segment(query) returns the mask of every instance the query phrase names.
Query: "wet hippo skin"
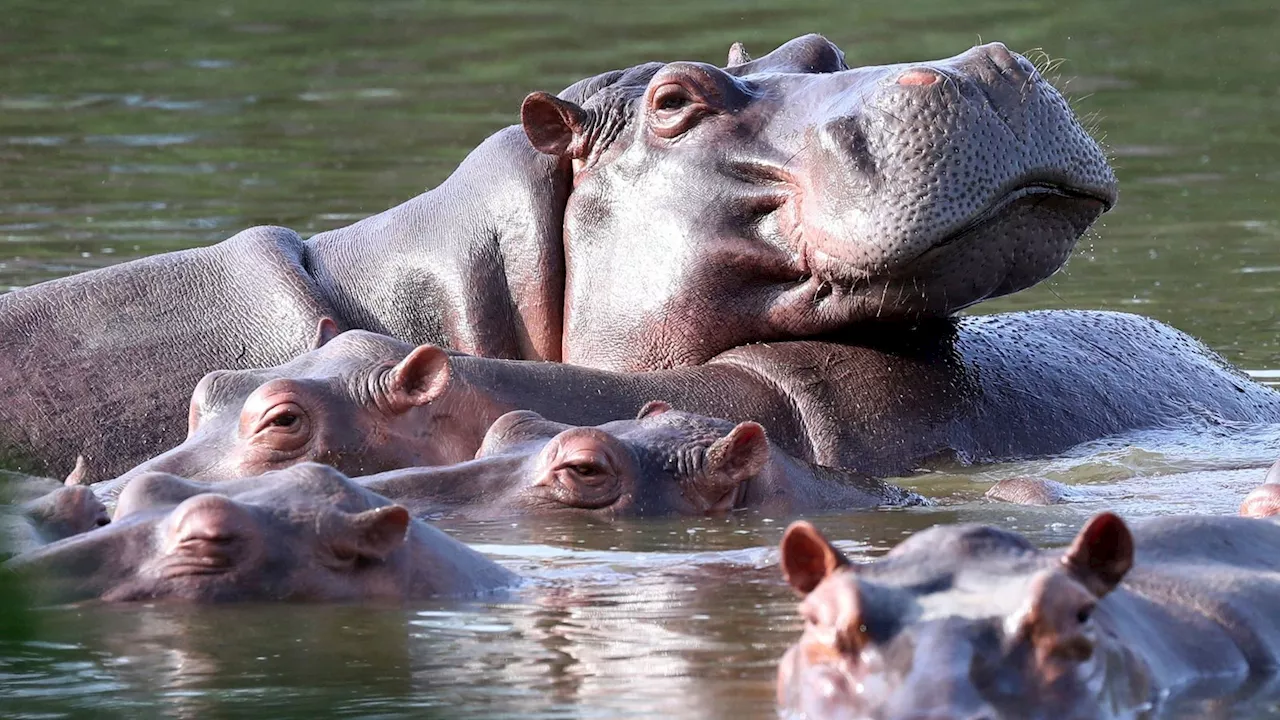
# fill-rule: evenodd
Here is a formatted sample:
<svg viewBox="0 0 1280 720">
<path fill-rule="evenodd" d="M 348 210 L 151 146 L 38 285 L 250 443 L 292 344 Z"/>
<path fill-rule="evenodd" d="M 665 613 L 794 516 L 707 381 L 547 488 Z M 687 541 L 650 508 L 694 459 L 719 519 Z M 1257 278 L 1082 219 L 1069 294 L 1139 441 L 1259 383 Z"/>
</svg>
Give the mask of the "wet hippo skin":
<svg viewBox="0 0 1280 720">
<path fill-rule="evenodd" d="M 663 399 L 674 408 L 728 421 L 760 423 L 778 448 L 800 459 L 873 477 L 908 472 L 940 455 L 971 461 L 996 461 L 1058 453 L 1077 444 L 1134 430 L 1192 422 L 1280 421 L 1280 395 L 1236 371 L 1198 342 L 1160 323 L 1134 314 L 1062 311 L 985 316 L 923 324 L 911 332 L 863 330 L 863 345 L 808 341 L 750 345 L 727 352 L 703 365 L 643 373 L 618 373 L 562 364 L 476 358 L 356 330 L 341 334 L 314 350 L 273 369 L 215 372 L 201 381 L 192 397 L 187 441 L 97 488 L 108 496 L 139 472 L 158 470 L 202 481 L 249 476 L 304 461 L 324 462 L 356 477 L 399 468 L 455 463 L 473 459 L 492 423 L 510 410 L 530 409 L 555 422 L 587 427 L 634 416 L 650 400 Z"/>
<path fill-rule="evenodd" d="M 812 337 L 863 321 L 944 316 L 970 304 L 1031 285 L 1058 269 L 1083 231 L 1115 200 L 1114 179 L 1103 155 L 1060 96 L 1024 59 L 993 43 L 935 62 L 848 69 L 842 51 L 819 36 L 804 36 L 760 58 L 723 68 L 696 62 L 650 63 L 585 79 L 556 96 L 535 92 L 523 103 L 520 125 L 500 130 L 474 150 L 442 185 L 384 213 L 307 240 L 282 227 L 255 227 L 215 246 L 156 256 L 0 295 L 0 464 L 60 477 L 82 456 L 85 481 L 107 479 L 181 441 L 184 396 L 211 370 L 274 366 L 308 349 L 319 318 L 333 317 L 341 329 L 360 328 L 487 357 L 571 361 L 611 370 L 651 370 L 701 363 L 744 343 Z"/>
<path fill-rule="evenodd" d="M 748 508 L 783 514 L 925 504 L 925 499 L 901 488 L 845 471 L 811 465 L 784 453 L 769 441 L 762 427 L 754 422 L 735 423 L 672 410 L 665 402 L 648 402 L 637 418 L 587 428 L 554 423 L 531 411 L 517 410 L 500 417 L 487 432 L 475 460 L 443 467 L 403 469 L 354 479 L 361 484 L 419 514 L 446 513 L 455 516 L 491 518 L 514 515 L 570 512 L 609 519 L 620 516 L 717 515 Z"/>
<path fill-rule="evenodd" d="M 161 600 L 198 603 L 244 601 L 395 601 L 475 594 L 509 586 L 517 580 L 512 574 L 447 535 L 410 516 L 408 510 L 356 485 L 329 466 L 306 464 L 251 479 L 251 483 L 204 486 L 160 473 L 147 474 L 131 484 L 123 501 L 127 508 L 107 526 L 65 539 L 9 560 L 3 567 L 26 574 L 41 600 L 55 603 L 97 599 L 113 602 Z"/>
<path fill-rule="evenodd" d="M 783 537 L 781 563 L 787 579 L 802 598 L 803 635 L 780 662 L 778 678 L 779 705 L 810 718 L 954 718 L 1072 720 L 1135 716 L 1135 712 L 1156 710 L 1172 696 L 1244 698 L 1274 682 L 1280 654 L 1280 526 L 1271 521 L 1229 517 L 1165 517 L 1144 522 L 1131 532 L 1115 514 L 1093 517 L 1068 549 L 1040 551 L 1016 533 L 977 525 L 939 526 L 913 535 L 882 558 L 865 565 L 852 565 L 808 523 L 795 523 Z"/>
</svg>

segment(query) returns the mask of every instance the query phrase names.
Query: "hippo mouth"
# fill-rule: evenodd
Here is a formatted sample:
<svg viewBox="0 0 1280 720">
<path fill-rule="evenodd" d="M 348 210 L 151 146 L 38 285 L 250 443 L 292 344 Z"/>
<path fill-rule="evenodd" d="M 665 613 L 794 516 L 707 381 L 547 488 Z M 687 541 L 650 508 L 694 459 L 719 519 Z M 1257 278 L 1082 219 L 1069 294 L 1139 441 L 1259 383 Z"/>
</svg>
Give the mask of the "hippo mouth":
<svg viewBox="0 0 1280 720">
<path fill-rule="evenodd" d="M 1099 206 L 1095 214 L 1099 215 L 1110 210 L 1115 202 L 1114 194 L 1107 194 L 1046 181 L 1032 181 L 1021 185 L 998 199 L 959 229 L 945 236 L 941 240 L 922 251 L 911 261 L 977 233 L 1001 219 L 1006 212 L 1016 203 L 1025 199 L 1046 199 L 1054 197 L 1086 204 L 1095 204 Z"/>
<path fill-rule="evenodd" d="M 814 320 L 829 329 L 860 321 L 941 317 L 978 302 L 1024 289 L 1051 275 L 1065 262 L 1080 235 L 1115 202 L 1115 193 L 1045 180 L 1022 182 L 956 228 L 911 253 L 878 260 L 847 256 L 850 243 L 828 236 L 803 241 L 797 258 L 801 277 L 778 299 L 776 320 L 811 327 Z M 1004 260 L 1032 240 L 1039 243 L 1041 259 L 1035 263 L 1021 262 L 1012 267 Z M 972 273 L 955 273 L 960 263 L 976 268 Z"/>
</svg>

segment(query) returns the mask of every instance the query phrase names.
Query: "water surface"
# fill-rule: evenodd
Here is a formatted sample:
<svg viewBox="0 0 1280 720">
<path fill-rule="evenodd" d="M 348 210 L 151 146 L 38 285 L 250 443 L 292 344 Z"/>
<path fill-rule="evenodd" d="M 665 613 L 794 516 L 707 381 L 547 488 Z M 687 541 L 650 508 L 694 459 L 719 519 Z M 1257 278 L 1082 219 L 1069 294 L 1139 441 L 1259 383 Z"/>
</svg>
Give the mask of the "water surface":
<svg viewBox="0 0 1280 720">
<path fill-rule="evenodd" d="M 1280 11 L 1274 3 L 1236 0 L 1215 3 L 1019 1 L 865 3 L 770 0 L 577 4 L 555 0 L 511 2 L 206 2 L 8 0 L 0 17 L 0 291 L 154 253 L 212 243 L 254 224 L 282 224 L 309 235 L 385 209 L 437 183 L 485 136 L 515 120 L 521 98 L 532 89 L 556 90 L 586 75 L 655 58 L 722 61 L 730 42 L 742 40 L 757 54 L 803 32 L 820 31 L 844 47 L 852 65 L 952 56 L 976 42 L 998 39 L 1037 58 L 1107 144 L 1121 182 L 1121 204 L 1084 240 L 1065 270 L 1035 289 L 978 309 L 1103 308 L 1147 313 L 1191 333 L 1265 380 L 1280 379 L 1280 301 Z M 407 607 L 63 608 L 41 612 L 36 642 L 0 647 L 0 715 L 7 717 L 626 717 L 758 718 L 774 715 L 771 682 L 776 660 L 797 631 L 793 598 L 778 578 L 773 549 L 787 520 L 747 513 L 731 517 L 608 525 L 560 521 L 477 524 L 443 520 L 442 526 L 531 578 L 515 593 L 466 603 L 430 603 Z M 1067 541 L 1086 516 L 1106 506 L 1135 517 L 1177 512 L 1229 513 L 1280 451 L 1280 430 L 1207 427 L 1195 432 L 1157 433 L 1084 447 L 1061 458 L 985 468 L 945 468 L 904 481 L 946 502 L 938 508 L 829 516 L 818 521 L 853 556 L 866 559 L 931 523 L 973 519 L 1017 528 L 1045 545 Z M 1049 509 L 1011 508 L 978 500 L 992 481 L 1026 472 L 1093 487 L 1099 499 Z M 1273 707 L 1237 707 L 1239 717 L 1265 716 Z"/>
</svg>

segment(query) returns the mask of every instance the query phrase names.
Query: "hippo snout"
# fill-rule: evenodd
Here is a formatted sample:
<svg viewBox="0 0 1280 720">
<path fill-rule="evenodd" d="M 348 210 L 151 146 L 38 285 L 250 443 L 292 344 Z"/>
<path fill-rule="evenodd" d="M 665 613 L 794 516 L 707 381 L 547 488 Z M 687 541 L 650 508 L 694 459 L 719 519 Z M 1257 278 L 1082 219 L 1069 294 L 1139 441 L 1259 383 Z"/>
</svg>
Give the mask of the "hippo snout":
<svg viewBox="0 0 1280 720">
<path fill-rule="evenodd" d="M 256 538 L 256 525 L 250 511 L 229 498 L 220 495 L 204 494 L 186 500 L 177 507 L 171 516 L 164 549 L 169 559 L 165 566 L 166 575 L 196 575 L 225 571 L 252 555 L 253 542 Z"/>
</svg>

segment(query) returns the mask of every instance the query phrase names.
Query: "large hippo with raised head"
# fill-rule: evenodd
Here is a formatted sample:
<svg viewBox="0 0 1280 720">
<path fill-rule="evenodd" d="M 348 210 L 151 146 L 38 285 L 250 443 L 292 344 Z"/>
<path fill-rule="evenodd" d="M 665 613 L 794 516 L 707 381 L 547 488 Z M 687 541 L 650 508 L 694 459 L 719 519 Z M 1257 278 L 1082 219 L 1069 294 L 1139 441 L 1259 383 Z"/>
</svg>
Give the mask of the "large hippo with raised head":
<svg viewBox="0 0 1280 720">
<path fill-rule="evenodd" d="M 802 597 L 803 635 L 781 660 L 778 676 L 778 704 L 807 718 L 1087 720 L 1152 716 L 1178 696 L 1245 698 L 1275 684 L 1280 647 L 1280 526 L 1270 521 L 1233 517 L 1165 517 L 1144 522 L 1132 532 L 1119 517 L 1105 512 L 1089 521 L 1067 549 L 1042 551 L 1014 532 L 976 525 L 938 526 L 914 535 L 874 562 L 854 566 L 809 523 L 792 524 L 781 542 L 781 565 L 789 583 Z"/>
<path fill-rule="evenodd" d="M 328 466 L 304 464 L 239 485 L 230 484 L 183 494 L 166 487 L 161 476 L 152 475 L 134 489 L 128 513 L 118 513 L 109 525 L 59 541 L 10 560 L 2 568 L 27 574 L 42 600 L 54 603 L 96 599 L 112 602 L 169 600 L 200 603 L 240 601 L 399 601 L 441 596 L 472 595 L 512 585 L 517 578 L 493 562 L 410 515 L 407 510 L 359 486 Z M 179 478 L 170 478 L 176 488 L 188 488 Z"/>
<path fill-rule="evenodd" d="M 327 320 L 316 333 L 322 346 L 274 368 L 214 372 L 202 379 L 190 399 L 187 440 L 98 488 L 108 495 L 141 472 L 162 471 L 198 480 L 216 481 L 254 475 L 306 461 L 327 463 L 354 477 L 407 467 L 451 464 L 473 459 L 495 420 L 508 411 L 526 409 L 566 425 L 592 426 L 633 417 L 648 401 L 661 398 L 680 410 L 729 421 L 760 423 L 778 448 L 805 461 L 876 476 L 905 473 L 942 456 L 978 463 L 1059 453 L 1079 443 L 1135 430 L 1189 423 L 1280 420 L 1280 394 L 1247 378 L 1188 336 L 1141 316 L 1114 313 L 1040 312 L 965 318 L 863 338 L 860 345 L 810 341 L 750 345 L 726 352 L 701 365 L 642 373 L 611 372 L 567 364 L 477 358 L 362 331 L 334 334 Z"/>
<path fill-rule="evenodd" d="M 1058 269 L 1083 231 L 1115 201 L 1115 182 L 1103 153 L 1078 123 L 1064 99 L 1023 59 L 996 42 L 946 60 L 850 69 L 838 47 L 814 35 L 799 38 L 754 61 L 737 52 L 729 68 L 694 62 L 651 63 L 582 80 L 557 96 L 535 92 L 522 105 L 521 125 L 500 130 L 478 147 L 441 186 L 383 213 L 307 240 L 284 228 L 256 227 L 215 246 L 160 255 L 0 295 L 0 462 L 47 475 L 65 475 L 81 455 L 87 481 L 108 478 L 180 441 L 184 407 L 174 389 L 191 388 L 207 371 L 276 365 L 308 349 L 317 322 L 328 315 L 343 329 L 360 328 L 487 357 L 570 361 L 615 370 L 650 370 L 701 363 L 743 343 L 815 336 L 863 321 L 943 316 L 984 299 L 1030 286 Z"/>
</svg>

